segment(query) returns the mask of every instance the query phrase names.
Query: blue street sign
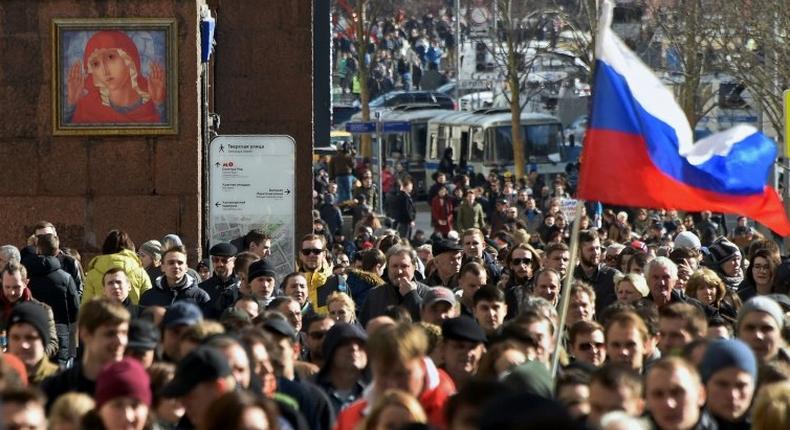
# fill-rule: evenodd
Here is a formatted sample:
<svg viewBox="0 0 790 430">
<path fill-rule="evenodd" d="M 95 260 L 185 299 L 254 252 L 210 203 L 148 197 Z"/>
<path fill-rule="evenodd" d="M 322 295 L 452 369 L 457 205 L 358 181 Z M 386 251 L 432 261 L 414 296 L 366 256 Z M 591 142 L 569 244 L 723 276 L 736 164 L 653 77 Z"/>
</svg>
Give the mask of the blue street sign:
<svg viewBox="0 0 790 430">
<path fill-rule="evenodd" d="M 376 129 L 376 123 L 372 121 L 367 122 L 346 122 L 346 131 L 355 134 L 375 133 Z"/>
<path fill-rule="evenodd" d="M 382 122 L 382 133 L 389 133 L 410 132 L 411 128 L 409 121 L 392 121 L 388 122 Z"/>
</svg>

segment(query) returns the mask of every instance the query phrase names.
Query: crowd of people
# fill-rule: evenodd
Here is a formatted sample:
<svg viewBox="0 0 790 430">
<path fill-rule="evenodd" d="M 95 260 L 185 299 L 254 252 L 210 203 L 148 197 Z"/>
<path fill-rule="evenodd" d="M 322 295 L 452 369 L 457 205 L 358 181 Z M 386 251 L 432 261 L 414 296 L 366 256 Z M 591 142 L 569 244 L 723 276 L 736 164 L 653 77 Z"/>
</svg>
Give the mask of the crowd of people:
<svg viewBox="0 0 790 430">
<path fill-rule="evenodd" d="M 370 71 L 367 86 L 370 100 L 397 88 L 408 91 L 415 90 L 434 90 L 448 81 L 454 72 L 456 45 L 453 12 L 453 8 L 443 8 L 435 15 L 429 12 L 420 17 L 414 16 L 407 17 L 405 13 L 401 13 L 396 16 L 379 18 L 371 25 L 369 41 L 364 57 Z M 349 22 L 345 28 L 339 21 L 335 29 L 333 66 L 339 88 L 343 94 L 359 95 L 360 89 L 357 73 L 359 57 L 356 44 L 356 37 Z"/>
<path fill-rule="evenodd" d="M 328 178 L 321 201 L 335 210 L 314 210 L 314 231 L 298 240 L 295 272 L 280 277 L 269 261 L 272 237 L 257 229 L 230 243 L 214 243 L 207 259 L 191 265 L 181 239 L 175 233 L 137 246 L 124 230 L 109 231 L 100 253 L 84 265 L 77 251 L 61 246 L 54 224 L 41 221 L 23 247 L 0 246 L 2 332 L 5 350 L 0 361 L 0 419 L 5 428 L 210 429 L 528 429 L 539 428 L 776 429 L 790 426 L 790 355 L 787 351 L 790 269 L 774 239 L 762 237 L 743 217 L 729 233 L 721 219 L 710 213 L 683 214 L 670 210 L 611 208 L 589 203 L 580 215 L 578 265 L 570 268 L 569 229 L 574 221 L 562 213 L 572 185 L 561 174 L 551 179 L 534 174 L 521 178 L 494 171 L 482 182 L 440 170 L 430 191 L 433 232 L 415 230 L 412 182 L 406 175 L 393 178 L 394 191 L 384 195 L 391 217 L 366 207 L 366 196 L 377 198 L 368 166 L 353 166 L 350 187 L 355 198 L 336 206 L 337 183 Z M 559 312 L 561 296 L 568 293 L 570 305 L 562 328 Z M 560 292 L 567 277 L 571 277 L 569 291 Z M 561 366 L 552 373 L 555 355 Z"/>
</svg>

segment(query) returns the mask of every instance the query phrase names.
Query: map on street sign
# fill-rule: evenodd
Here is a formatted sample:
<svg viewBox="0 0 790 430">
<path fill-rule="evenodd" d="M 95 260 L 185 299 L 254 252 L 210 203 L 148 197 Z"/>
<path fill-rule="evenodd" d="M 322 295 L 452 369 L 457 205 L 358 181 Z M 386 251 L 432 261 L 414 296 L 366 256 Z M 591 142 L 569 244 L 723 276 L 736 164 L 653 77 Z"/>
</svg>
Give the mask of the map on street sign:
<svg viewBox="0 0 790 430">
<path fill-rule="evenodd" d="M 295 216 L 295 141 L 289 136 L 257 135 L 241 136 L 219 136 L 212 140 L 209 153 L 210 166 L 209 215 L 210 231 L 209 246 L 221 242 L 238 242 L 250 229 L 262 229 L 272 237 L 272 255 L 266 259 L 274 266 L 280 279 L 294 270 L 295 240 L 294 236 Z"/>
</svg>

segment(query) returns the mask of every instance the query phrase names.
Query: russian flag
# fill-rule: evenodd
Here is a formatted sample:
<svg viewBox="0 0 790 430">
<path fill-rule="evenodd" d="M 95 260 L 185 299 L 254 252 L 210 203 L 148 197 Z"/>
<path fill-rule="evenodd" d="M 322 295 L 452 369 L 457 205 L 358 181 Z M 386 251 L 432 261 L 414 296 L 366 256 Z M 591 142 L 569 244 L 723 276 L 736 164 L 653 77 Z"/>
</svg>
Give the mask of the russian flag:
<svg viewBox="0 0 790 430">
<path fill-rule="evenodd" d="M 671 208 L 689 211 L 709 211 L 742 214 L 763 224 L 782 236 L 790 235 L 790 226 L 783 205 L 774 188 L 766 185 L 768 175 L 776 156 L 776 144 L 751 126 L 740 125 L 694 143 L 692 131 L 685 115 L 671 93 L 652 72 L 610 29 L 612 4 L 607 1 L 604 6 L 596 48 L 596 66 L 591 119 L 584 141 L 578 194 L 581 199 L 638 207 Z"/>
</svg>

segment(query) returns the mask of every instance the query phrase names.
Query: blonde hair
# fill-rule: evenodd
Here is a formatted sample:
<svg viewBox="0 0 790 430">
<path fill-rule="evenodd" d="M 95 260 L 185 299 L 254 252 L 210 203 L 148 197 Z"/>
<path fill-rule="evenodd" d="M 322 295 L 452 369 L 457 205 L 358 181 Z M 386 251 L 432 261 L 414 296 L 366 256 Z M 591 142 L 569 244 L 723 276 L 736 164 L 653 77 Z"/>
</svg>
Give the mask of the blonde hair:
<svg viewBox="0 0 790 430">
<path fill-rule="evenodd" d="M 71 424 L 76 428 L 80 428 L 80 424 L 84 416 L 95 407 L 95 402 L 91 397 L 83 393 L 71 392 L 58 397 L 53 404 L 48 417 L 49 423 L 49 428 L 54 428 L 62 424 Z"/>
<path fill-rule="evenodd" d="M 766 385 L 760 389 L 755 400 L 752 413 L 753 429 L 758 430 L 765 430 L 785 428 L 790 428 L 790 382 L 780 382 Z"/>
<path fill-rule="evenodd" d="M 411 423 L 427 423 L 427 417 L 422 407 L 417 399 L 405 391 L 392 389 L 394 390 L 387 390 L 374 404 L 369 415 L 365 420 L 361 430 L 374 430 L 377 426 L 383 412 L 387 408 L 392 406 L 401 407 L 408 411 L 411 416 Z"/>
<path fill-rule="evenodd" d="M 615 289 L 616 290 L 620 283 L 624 281 L 630 282 L 635 288 L 642 296 L 643 298 L 649 295 L 650 291 L 645 278 L 643 275 L 634 273 L 629 273 L 627 274 L 621 274 L 615 275 L 614 279 Z"/>
<path fill-rule="evenodd" d="M 142 103 L 147 103 L 150 99 L 150 94 L 139 88 L 137 81 L 138 76 L 138 72 L 133 60 L 123 49 L 117 48 L 110 48 L 115 50 L 129 69 L 131 86 L 142 99 Z M 107 87 L 93 79 L 94 85 L 98 88 L 102 104 L 109 107 L 111 104 L 109 98 L 109 91 Z M 88 60 L 88 65 L 89 73 L 93 74 L 93 69 L 91 65 L 92 60 L 98 55 L 104 53 L 105 49 L 96 49 L 91 55 Z"/>
<path fill-rule="evenodd" d="M 726 289 L 725 285 L 718 275 L 712 270 L 708 268 L 701 268 L 694 272 L 688 280 L 685 286 L 686 294 L 690 297 L 696 299 L 697 291 L 701 288 L 711 286 L 716 288 L 716 295 L 715 302 L 717 306 L 724 297 L 726 293 Z"/>
<path fill-rule="evenodd" d="M 408 323 L 401 323 L 394 325 L 382 328 L 376 332 L 375 336 L 370 337 L 368 343 L 368 355 L 371 361 L 375 361 L 384 367 L 390 367 L 397 363 L 405 363 L 414 359 L 424 357 L 427 353 L 429 346 L 428 338 L 423 328 L 417 325 Z"/>
<path fill-rule="evenodd" d="M 330 294 L 327 300 L 326 304 L 327 308 L 334 302 L 338 302 L 348 311 L 353 315 L 355 311 L 355 304 L 352 298 L 348 294 L 341 292 L 336 291 Z"/>
</svg>

